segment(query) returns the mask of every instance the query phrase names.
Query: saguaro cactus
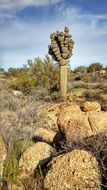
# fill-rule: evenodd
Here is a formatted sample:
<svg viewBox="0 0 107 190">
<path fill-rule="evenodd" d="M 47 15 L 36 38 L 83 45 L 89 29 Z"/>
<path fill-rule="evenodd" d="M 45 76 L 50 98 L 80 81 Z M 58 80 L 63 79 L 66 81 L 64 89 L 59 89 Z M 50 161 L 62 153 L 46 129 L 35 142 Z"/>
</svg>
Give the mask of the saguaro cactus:
<svg viewBox="0 0 107 190">
<path fill-rule="evenodd" d="M 60 80 L 60 89 L 61 97 L 66 98 L 67 92 L 67 60 L 71 57 L 72 53 L 72 51 L 74 43 L 72 39 L 72 37 L 69 32 L 69 30 L 66 26 L 63 33 L 58 31 L 54 33 L 53 32 L 50 36 L 51 40 L 51 45 L 48 46 L 49 50 L 49 52 L 48 52 L 52 57 L 53 59 L 59 63 L 59 66 L 60 70 L 59 68 Z"/>
</svg>

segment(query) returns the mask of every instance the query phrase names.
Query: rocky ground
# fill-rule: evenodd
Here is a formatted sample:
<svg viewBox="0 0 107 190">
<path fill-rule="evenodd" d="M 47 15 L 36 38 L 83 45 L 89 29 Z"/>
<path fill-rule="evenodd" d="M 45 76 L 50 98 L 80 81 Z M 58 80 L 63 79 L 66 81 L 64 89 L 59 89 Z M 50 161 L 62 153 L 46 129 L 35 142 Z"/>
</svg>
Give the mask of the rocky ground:
<svg viewBox="0 0 107 190">
<path fill-rule="evenodd" d="M 86 99 L 82 98 L 80 94 L 76 96 L 76 101 L 74 101 L 75 95 L 71 93 L 66 101 L 53 101 L 51 100 L 47 101 L 49 97 L 45 100 L 38 100 L 34 95 L 26 96 L 21 92 L 9 90 L 5 82 L 5 87 L 0 90 L 0 190 L 73 190 L 96 190 L 107 189 L 107 173 L 106 175 L 107 167 L 107 112 L 103 110 L 100 104 L 95 101 L 86 101 Z"/>
</svg>

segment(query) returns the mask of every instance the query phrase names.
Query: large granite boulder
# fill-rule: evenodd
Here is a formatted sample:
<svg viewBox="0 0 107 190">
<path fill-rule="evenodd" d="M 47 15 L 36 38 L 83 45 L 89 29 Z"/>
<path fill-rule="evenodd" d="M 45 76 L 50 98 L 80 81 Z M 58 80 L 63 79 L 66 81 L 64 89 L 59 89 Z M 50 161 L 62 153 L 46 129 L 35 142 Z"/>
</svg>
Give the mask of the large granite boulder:
<svg viewBox="0 0 107 190">
<path fill-rule="evenodd" d="M 60 106 L 60 110 L 57 116 L 57 123 L 60 131 L 61 130 L 62 131 L 64 126 L 66 125 L 67 127 L 69 120 L 70 120 L 73 113 L 81 113 L 81 111 L 78 105 L 72 104 L 68 105 L 64 105 Z"/>
<path fill-rule="evenodd" d="M 82 190 L 94 190 L 98 189 L 99 190 L 101 189 L 100 184 L 101 186 L 101 177 L 99 168 L 98 163 L 95 157 L 92 156 L 92 154 L 86 151 L 80 150 L 75 150 L 73 151 L 59 156 L 54 158 L 51 163 L 51 166 L 45 178 L 44 183 L 44 189 L 51 190 L 77 190 L 75 189 Z"/>
<path fill-rule="evenodd" d="M 98 112 L 92 112 L 94 111 L 87 113 L 88 119 L 89 122 L 92 130 L 94 136 L 95 135 L 101 133 L 106 133 L 107 135 L 107 112 L 102 112 L 104 111 Z"/>
<path fill-rule="evenodd" d="M 38 165 L 39 164 L 41 168 L 41 165 L 48 161 L 54 152 L 54 151 L 53 147 L 52 147 L 46 143 L 44 142 L 38 142 L 24 152 L 21 156 L 21 157 L 19 161 L 20 177 L 20 178 L 24 178 L 29 176 L 32 175 L 33 177 L 36 168 Z"/>
<path fill-rule="evenodd" d="M 44 127 L 48 129 L 49 130 L 57 131 L 57 115 L 59 111 L 59 105 L 58 103 L 54 104 L 56 103 L 49 103 L 49 104 L 44 106 L 44 108 L 42 105 L 40 111 L 38 113 L 38 119 L 39 117 L 42 121 L 43 118 L 44 122 L 42 125 Z"/>
<path fill-rule="evenodd" d="M 63 138 L 67 144 L 71 143 L 74 141 L 80 141 L 88 137 L 90 137 L 94 135 L 98 135 L 100 133 L 104 133 L 104 131 L 107 135 L 107 112 L 100 111 L 100 107 L 99 104 L 95 103 L 96 105 L 96 110 L 91 110 L 91 106 L 90 108 L 89 111 L 82 111 L 75 105 L 72 109 L 72 106 L 71 105 L 63 107 L 60 111 L 58 115 L 57 122 L 59 130 L 63 137 Z M 94 105 L 93 102 L 92 104 Z M 91 103 L 89 104 L 91 105 Z"/>
<path fill-rule="evenodd" d="M 66 140 L 67 143 L 70 142 L 80 139 L 82 139 L 86 137 L 88 137 L 92 135 L 92 131 L 86 114 L 80 110 L 79 106 L 75 105 L 73 105 L 65 107 L 59 112 L 57 121 L 59 130 Z"/>
</svg>

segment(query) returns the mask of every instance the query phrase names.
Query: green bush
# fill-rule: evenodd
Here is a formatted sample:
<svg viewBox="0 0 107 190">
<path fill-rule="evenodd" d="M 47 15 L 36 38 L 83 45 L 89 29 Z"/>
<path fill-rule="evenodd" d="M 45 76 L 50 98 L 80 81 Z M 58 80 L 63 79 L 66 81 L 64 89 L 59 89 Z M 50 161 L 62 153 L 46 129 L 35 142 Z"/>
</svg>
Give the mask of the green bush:
<svg viewBox="0 0 107 190">
<path fill-rule="evenodd" d="M 34 75 L 35 77 L 37 82 L 37 86 L 39 86 L 48 89 L 46 90 L 50 90 L 50 88 L 56 84 L 58 84 L 59 78 L 59 69 L 58 65 L 54 63 L 52 59 L 47 55 L 46 55 L 44 59 L 42 59 L 39 57 L 35 58 L 34 61 L 30 60 L 28 61 L 28 65 L 31 73 L 33 77 Z"/>
<path fill-rule="evenodd" d="M 57 84 L 58 84 L 59 80 L 59 69 L 58 65 L 53 62 L 47 54 L 44 59 L 39 58 L 39 57 L 34 59 L 34 61 L 28 60 L 28 65 L 25 67 L 17 69 L 10 68 L 7 73 L 7 77 L 11 80 L 9 80 L 9 84 L 10 88 L 14 89 L 15 90 L 19 90 L 25 93 L 28 93 L 37 87 L 44 88 L 50 91 L 51 87 Z"/>
<path fill-rule="evenodd" d="M 90 82 L 90 77 L 87 75 L 85 75 L 80 79 L 84 82 Z"/>
<path fill-rule="evenodd" d="M 9 81 L 9 85 L 11 89 L 16 90 L 22 91 L 24 93 L 28 93 L 33 89 L 36 87 L 36 82 L 35 78 L 30 76 L 26 74 L 22 75 L 19 75 L 16 79 L 12 79 Z"/>
</svg>

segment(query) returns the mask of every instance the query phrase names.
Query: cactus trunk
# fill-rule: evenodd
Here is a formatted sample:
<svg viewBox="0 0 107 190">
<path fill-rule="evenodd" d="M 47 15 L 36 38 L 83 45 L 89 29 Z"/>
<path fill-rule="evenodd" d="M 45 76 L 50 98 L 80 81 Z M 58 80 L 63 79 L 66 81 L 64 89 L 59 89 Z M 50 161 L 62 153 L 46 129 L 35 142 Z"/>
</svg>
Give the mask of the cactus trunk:
<svg viewBox="0 0 107 190">
<path fill-rule="evenodd" d="M 67 65 L 66 64 L 62 66 L 60 65 L 59 71 L 60 73 L 60 93 L 62 98 L 65 99 L 66 99 L 67 93 Z"/>
</svg>

